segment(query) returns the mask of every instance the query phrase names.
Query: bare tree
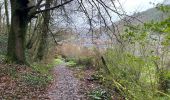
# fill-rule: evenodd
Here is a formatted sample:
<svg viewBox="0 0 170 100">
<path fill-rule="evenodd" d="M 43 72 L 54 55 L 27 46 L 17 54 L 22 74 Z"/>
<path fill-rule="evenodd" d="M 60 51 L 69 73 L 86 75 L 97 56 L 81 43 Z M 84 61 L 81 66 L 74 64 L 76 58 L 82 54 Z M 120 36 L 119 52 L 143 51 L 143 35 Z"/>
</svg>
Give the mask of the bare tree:
<svg viewBox="0 0 170 100">
<path fill-rule="evenodd" d="M 94 30 L 92 29 L 96 28 L 98 22 L 100 22 L 100 27 L 104 27 L 106 29 L 105 30 L 109 31 L 109 37 L 111 38 L 115 37 L 117 41 L 121 43 L 120 39 L 119 38 L 119 34 L 116 34 L 115 31 L 117 29 L 115 24 L 114 24 L 112 19 L 113 13 L 118 15 L 122 20 L 125 15 L 126 15 L 125 12 L 118 10 L 116 7 L 114 0 L 106 0 L 108 1 L 100 0 L 53 0 L 54 4 L 53 5 L 49 5 L 48 2 L 44 2 L 44 0 L 37 0 L 37 2 L 32 5 L 28 4 L 31 2 L 28 0 L 10 0 L 11 6 L 11 24 L 8 41 L 8 50 L 7 55 L 8 57 L 12 62 L 25 63 L 25 38 L 28 25 L 28 24 L 32 19 L 37 17 L 38 14 L 43 13 L 44 19 L 43 31 L 44 31 L 42 36 L 41 39 L 42 43 L 40 44 L 45 44 L 46 39 L 45 38 L 47 37 L 49 20 L 50 18 L 49 11 L 52 10 L 59 8 L 62 8 L 65 13 L 66 16 L 67 16 L 66 7 L 69 11 L 70 7 L 74 7 L 76 4 L 75 12 L 79 13 L 83 12 L 86 17 L 87 17 L 89 26 L 90 26 L 90 31 L 93 35 L 94 34 Z M 66 4 L 70 4 L 72 6 L 66 6 Z M 66 18 L 70 18 L 68 17 L 66 17 Z M 75 3 L 70 3 L 73 2 Z"/>
<path fill-rule="evenodd" d="M 8 43 L 7 56 L 10 61 L 20 63 L 26 63 L 25 52 L 25 38 L 28 25 L 28 24 L 37 14 L 51 10 L 53 10 L 69 3 L 73 1 L 73 0 L 66 1 L 63 3 L 50 8 L 42 9 L 46 4 L 42 4 L 43 2 L 43 0 L 38 0 L 38 1 L 35 5 L 31 6 L 28 6 L 29 2 L 29 0 L 10 0 L 11 6 L 11 25 L 8 39 Z"/>
<path fill-rule="evenodd" d="M 43 24 L 41 29 L 42 29 L 40 37 L 40 42 L 38 47 L 37 56 L 36 58 L 39 60 L 42 60 L 44 56 L 46 51 L 47 51 L 48 46 L 47 45 L 47 41 L 49 29 L 50 14 L 50 11 L 47 11 L 43 13 Z M 46 9 L 50 8 L 50 4 L 52 0 L 46 0 L 46 2 L 45 9 Z"/>
</svg>

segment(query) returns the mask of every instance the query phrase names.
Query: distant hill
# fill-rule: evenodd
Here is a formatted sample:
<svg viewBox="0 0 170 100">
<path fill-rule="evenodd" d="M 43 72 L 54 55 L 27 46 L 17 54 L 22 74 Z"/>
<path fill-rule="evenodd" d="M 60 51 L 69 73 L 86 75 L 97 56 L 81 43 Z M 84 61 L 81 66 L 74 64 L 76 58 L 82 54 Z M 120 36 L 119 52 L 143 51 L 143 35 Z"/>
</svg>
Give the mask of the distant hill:
<svg viewBox="0 0 170 100">
<path fill-rule="evenodd" d="M 161 11 L 155 8 L 150 8 L 152 9 L 149 9 L 143 12 L 139 13 L 140 14 L 136 17 L 138 18 L 142 21 L 144 22 L 153 21 L 151 20 L 156 21 L 160 21 L 168 17 L 170 14 L 166 13 L 164 13 Z"/>
<path fill-rule="evenodd" d="M 137 25 L 149 22 L 154 21 L 158 22 L 163 20 L 169 17 L 170 17 L 170 13 L 168 14 L 169 13 L 164 13 L 156 8 L 152 8 L 145 11 L 136 13 L 135 13 L 131 16 L 125 17 L 124 20 L 121 20 L 114 23 L 117 27 L 115 27 L 116 29 L 115 28 L 115 33 L 113 34 L 118 34 L 119 31 L 119 33 L 123 32 L 126 27 L 127 24 L 133 25 Z M 95 39 L 95 41 L 99 41 L 100 39 L 100 42 L 96 42 L 100 44 L 100 45 L 104 45 L 106 43 L 107 45 L 109 41 L 110 42 L 112 41 L 113 44 L 113 40 L 115 44 L 116 43 L 116 39 L 112 33 L 110 33 L 112 37 L 112 39 L 111 41 L 109 37 L 109 36 L 104 33 L 104 32 L 101 34 L 100 33 L 100 29 L 98 29 L 94 31 L 97 32 L 96 35 L 99 38 Z M 87 36 L 85 37 L 81 37 L 83 38 L 87 38 L 84 41 L 84 43 L 91 44 L 92 44 L 92 41 L 88 39 L 90 39 L 92 38 Z M 170 0 L 165 1 L 164 3 L 168 4 L 170 1 Z M 104 31 L 104 28 L 103 26 L 101 29 L 102 30 Z M 87 44 L 83 44 L 85 45 Z"/>
<path fill-rule="evenodd" d="M 170 17 L 170 13 L 165 13 L 161 11 L 156 8 L 152 8 L 145 11 L 136 13 L 135 13 L 131 16 L 125 17 L 124 20 L 121 20 L 114 23 L 117 25 L 119 32 L 122 32 L 125 28 L 125 27 L 127 24 L 136 25 L 149 22 L 154 21 L 158 22 L 163 20 L 169 17 Z M 165 3 L 169 3 L 170 1 L 170 0 L 166 0 L 169 1 Z"/>
<path fill-rule="evenodd" d="M 118 34 L 124 31 L 124 30 L 127 26 L 128 25 L 143 25 L 141 24 L 153 21 L 158 22 L 163 20 L 169 17 L 170 17 L 170 13 L 165 13 L 161 11 L 156 8 L 152 8 L 145 11 L 136 13 L 135 12 L 132 16 L 128 16 L 126 17 L 122 20 L 118 21 L 114 23 L 116 27 L 115 32 L 114 34 Z M 113 34 L 112 37 L 113 40 L 111 41 L 114 41 L 116 44 L 116 36 L 115 38 Z M 109 36 L 107 39 L 103 40 L 101 36 L 100 40 L 101 38 L 103 41 L 108 40 Z M 169 1 L 165 3 L 168 4 L 170 1 L 170 0 L 166 0 Z"/>
<path fill-rule="evenodd" d="M 136 13 L 135 13 L 130 17 L 126 17 L 125 20 L 128 21 L 129 21 L 133 24 L 140 24 L 140 21 L 144 23 L 149 22 L 153 20 L 154 21 L 161 21 L 169 17 L 167 16 L 170 16 L 170 13 L 164 13 L 156 8 L 152 8 L 145 11 Z M 124 23 L 124 21 L 117 21 L 119 22 L 115 22 L 118 23 Z"/>
</svg>

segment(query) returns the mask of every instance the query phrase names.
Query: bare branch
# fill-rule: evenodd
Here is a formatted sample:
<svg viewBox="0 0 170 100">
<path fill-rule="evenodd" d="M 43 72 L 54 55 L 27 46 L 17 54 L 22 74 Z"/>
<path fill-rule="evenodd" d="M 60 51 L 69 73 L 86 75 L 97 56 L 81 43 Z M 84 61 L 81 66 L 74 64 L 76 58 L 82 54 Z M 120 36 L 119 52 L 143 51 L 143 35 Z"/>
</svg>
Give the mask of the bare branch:
<svg viewBox="0 0 170 100">
<path fill-rule="evenodd" d="M 43 0 L 39 0 L 37 3 L 36 7 L 37 7 L 41 4 Z"/>
<path fill-rule="evenodd" d="M 61 7 L 75 0 L 70 0 L 68 1 L 67 1 L 63 3 L 53 7 L 42 10 L 41 10 L 34 12 L 34 15 L 44 12 L 51 10 L 53 10 Z"/>
</svg>

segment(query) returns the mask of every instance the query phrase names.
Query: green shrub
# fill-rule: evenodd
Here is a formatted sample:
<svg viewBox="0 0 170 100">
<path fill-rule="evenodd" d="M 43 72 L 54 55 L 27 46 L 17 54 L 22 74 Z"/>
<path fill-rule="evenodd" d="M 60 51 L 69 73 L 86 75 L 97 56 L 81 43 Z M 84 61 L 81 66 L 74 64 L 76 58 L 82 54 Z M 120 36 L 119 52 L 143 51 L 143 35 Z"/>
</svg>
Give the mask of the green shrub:
<svg viewBox="0 0 170 100">
<path fill-rule="evenodd" d="M 107 66 L 110 72 L 110 74 L 102 73 L 103 74 L 102 83 L 107 85 L 110 88 L 115 89 L 116 87 L 117 92 L 127 99 L 133 100 L 137 99 L 138 100 L 143 100 L 144 97 L 146 100 L 150 100 L 157 97 L 158 96 L 154 96 L 158 93 L 156 93 L 158 85 L 157 82 L 156 68 L 153 62 L 153 60 L 154 60 L 152 56 L 148 56 L 144 58 L 139 56 L 136 56 L 128 52 L 123 52 L 120 50 L 112 49 L 108 49 L 105 54 L 104 57 L 106 61 Z"/>
</svg>

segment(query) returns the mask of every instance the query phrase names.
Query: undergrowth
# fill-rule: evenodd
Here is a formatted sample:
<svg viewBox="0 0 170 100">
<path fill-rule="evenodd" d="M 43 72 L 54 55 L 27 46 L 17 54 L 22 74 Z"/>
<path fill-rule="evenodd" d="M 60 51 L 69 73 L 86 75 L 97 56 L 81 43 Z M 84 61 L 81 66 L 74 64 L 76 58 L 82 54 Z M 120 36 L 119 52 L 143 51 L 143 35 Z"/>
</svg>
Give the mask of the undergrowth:
<svg viewBox="0 0 170 100">
<path fill-rule="evenodd" d="M 99 88 L 97 88 L 93 90 L 88 93 L 88 95 L 90 98 L 90 100 L 112 100 L 111 96 L 106 90 Z"/>
<path fill-rule="evenodd" d="M 57 58 L 53 60 L 52 63 L 48 64 L 40 63 L 35 63 L 31 65 L 31 69 L 32 69 L 34 73 L 28 73 L 24 75 L 23 76 L 22 78 L 27 85 L 33 86 L 37 86 L 39 87 L 44 86 L 44 87 L 48 85 L 53 79 L 53 77 L 51 73 L 51 70 L 56 66 L 60 64 L 63 64 L 64 63 L 63 59 Z"/>
<path fill-rule="evenodd" d="M 84 69 L 88 69 L 93 66 L 93 62 L 94 64 L 93 59 L 95 58 L 91 57 L 86 57 L 72 58 L 68 58 L 70 57 L 66 58 L 66 65 L 69 67 L 74 67 Z"/>
<path fill-rule="evenodd" d="M 165 82 L 163 80 L 169 81 L 169 79 L 170 75 L 168 73 L 164 74 L 163 79 L 160 80 L 158 77 L 159 76 L 157 72 L 157 70 L 153 61 L 154 60 L 156 59 L 151 56 L 147 57 L 144 58 L 139 56 L 135 56 L 129 53 L 125 52 L 120 52 L 120 50 L 110 49 L 108 49 L 104 57 L 107 63 L 107 66 L 110 72 L 111 73 L 105 73 L 105 72 L 102 66 L 101 69 L 96 75 L 95 75 L 102 84 L 105 88 L 106 87 L 112 91 L 116 91 L 117 93 L 121 94 L 123 98 L 133 100 L 143 100 L 144 97 L 145 99 L 146 100 L 165 100 L 166 97 L 167 99 L 168 100 L 170 97 L 170 95 L 166 92 L 161 92 L 161 90 L 159 88 L 159 81 Z"/>
<path fill-rule="evenodd" d="M 22 80 L 28 85 L 32 87 L 44 87 L 48 85 L 50 81 L 51 83 L 52 80 L 52 76 L 48 75 L 44 75 L 44 76 L 40 74 L 32 74 L 28 73 L 30 74 L 26 74 L 22 76 Z"/>
</svg>

